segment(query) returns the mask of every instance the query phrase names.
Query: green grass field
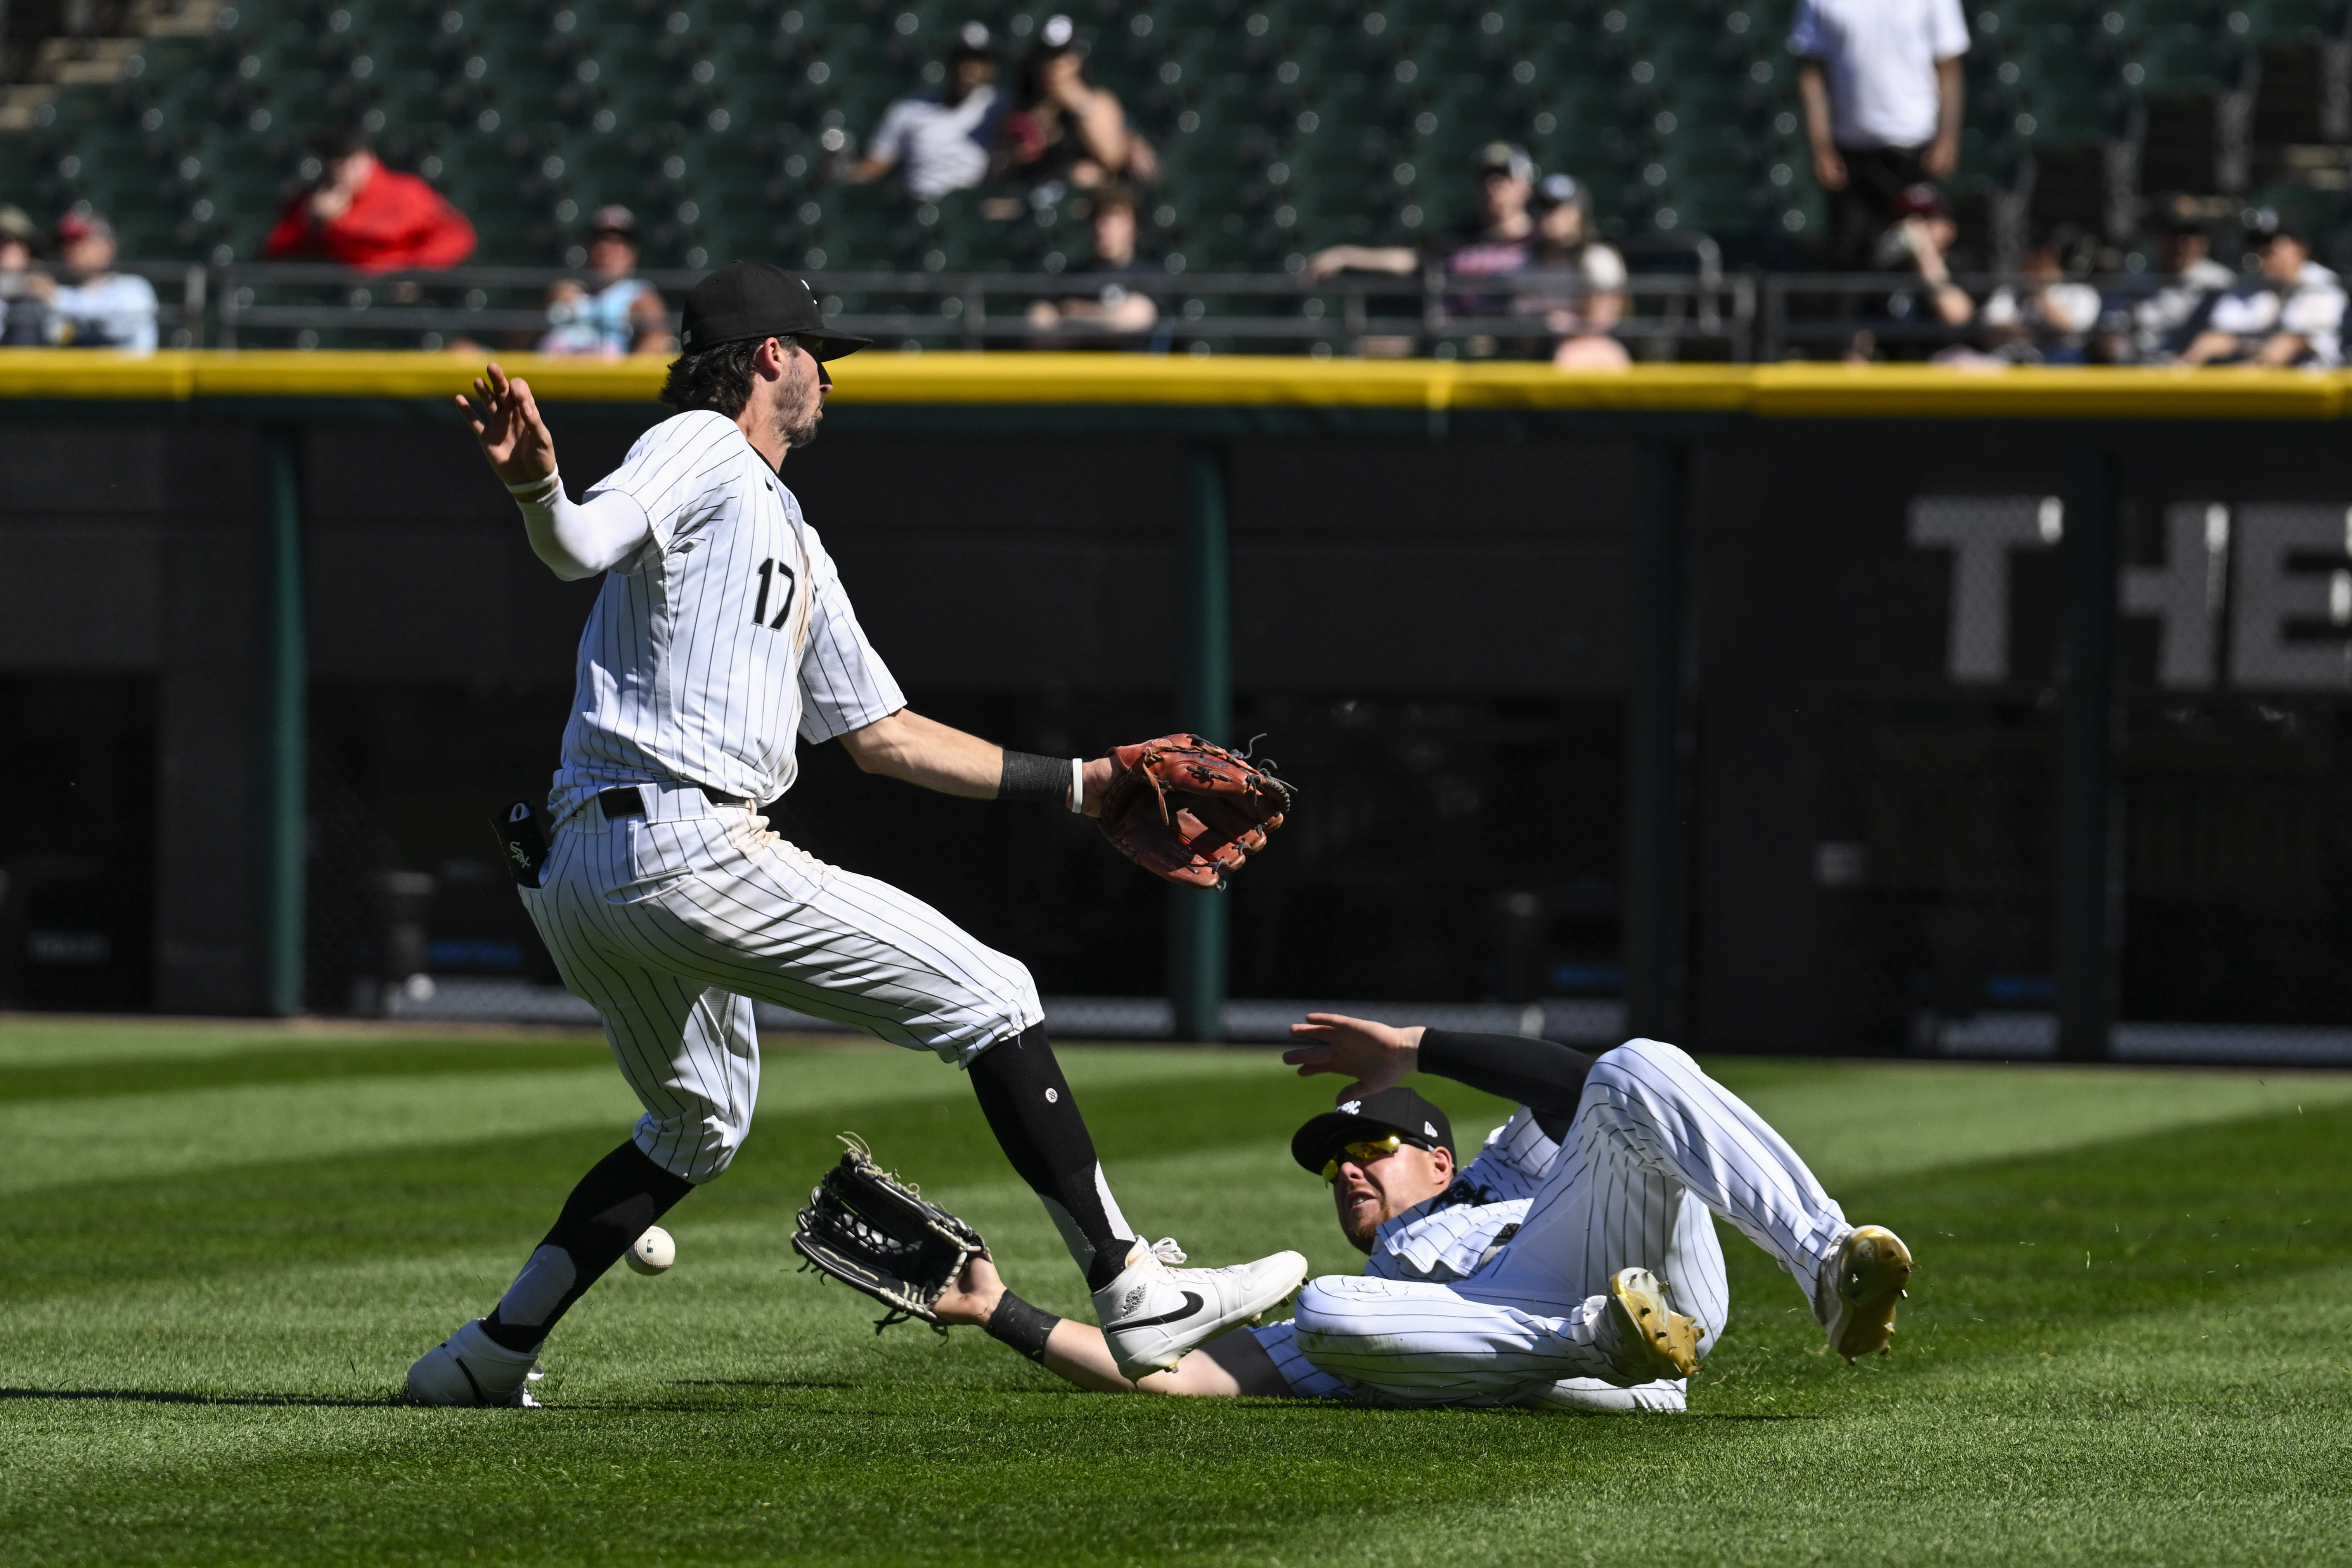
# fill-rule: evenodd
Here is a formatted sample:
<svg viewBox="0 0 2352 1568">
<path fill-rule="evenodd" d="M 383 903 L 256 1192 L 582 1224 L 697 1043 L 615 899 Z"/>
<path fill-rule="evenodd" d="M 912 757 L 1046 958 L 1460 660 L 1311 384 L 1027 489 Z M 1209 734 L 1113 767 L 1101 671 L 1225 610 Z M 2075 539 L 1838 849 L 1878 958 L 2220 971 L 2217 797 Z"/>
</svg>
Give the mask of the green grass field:
<svg viewBox="0 0 2352 1568">
<path fill-rule="evenodd" d="M 1854 1216 L 1896 1226 L 1921 1263 L 1894 1356 L 1850 1369 L 1829 1356 L 1790 1280 L 1727 1233 L 1737 1308 L 1685 1416 L 1372 1411 L 1285 1402 L 1167 1402 L 1078 1394 L 974 1333 L 871 1332 L 866 1300 L 793 1269 L 790 1216 L 846 1128 L 984 1230 L 1015 1286 L 1055 1310 L 1079 1310 L 1083 1292 L 1035 1203 L 1005 1169 L 959 1073 L 882 1048 L 772 1044 L 761 1122 L 733 1172 L 672 1214 L 681 1258 L 667 1277 L 608 1276 L 551 1342 L 541 1412 L 415 1410 L 390 1402 L 408 1360 L 497 1296 L 580 1171 L 623 1135 L 633 1107 L 596 1040 L 0 1018 L 0 1562 L 1332 1563 L 2314 1563 L 2352 1562 L 2352 1076 L 1714 1061 L 1709 1068 L 1784 1131 Z M 1330 1096 L 1255 1051 L 1070 1048 L 1066 1061 L 1129 1215 L 1213 1263 L 1297 1245 L 1322 1272 L 1352 1269 L 1319 1184 L 1287 1163 L 1287 1131 Z M 1499 1118 L 1496 1101 L 1424 1079 L 1466 1134 Z"/>
</svg>

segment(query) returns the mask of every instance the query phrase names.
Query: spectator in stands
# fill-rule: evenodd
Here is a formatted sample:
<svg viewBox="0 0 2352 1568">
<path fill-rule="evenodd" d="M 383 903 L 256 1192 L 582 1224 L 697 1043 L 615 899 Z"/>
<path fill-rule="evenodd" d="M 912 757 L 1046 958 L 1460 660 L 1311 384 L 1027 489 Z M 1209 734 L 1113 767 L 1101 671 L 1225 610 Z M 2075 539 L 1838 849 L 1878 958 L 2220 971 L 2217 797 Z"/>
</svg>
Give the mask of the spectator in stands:
<svg viewBox="0 0 2352 1568">
<path fill-rule="evenodd" d="M 1590 196 L 1572 176 L 1557 173 L 1541 180 L 1533 196 L 1534 233 L 1526 265 L 1526 275 L 1550 287 L 1519 293 L 1512 302 L 1515 313 L 1541 315 L 1548 329 L 1560 338 L 1551 358 L 1560 369 L 1622 368 L 1631 362 L 1623 345 L 1608 333 L 1625 312 L 1627 268 L 1616 249 L 1592 237 Z"/>
<path fill-rule="evenodd" d="M 1976 319 L 1977 302 L 1953 280 L 1950 256 L 1958 239 L 1958 227 L 1933 185 L 1921 183 L 1898 193 L 1894 203 L 1895 223 L 1882 235 L 1870 260 L 1881 270 L 1914 272 L 1924 282 L 1926 309 L 1935 323 L 1952 330 L 1966 326 Z M 1904 292 L 1886 301 L 1885 316 L 1902 321 L 1916 314 L 1917 306 L 1913 295 Z M 1865 361 L 1877 356 L 1874 332 L 1858 332 L 1846 356 L 1849 361 Z M 1972 351 L 1958 345 L 1931 356 L 1947 363 L 1965 359 Z"/>
<path fill-rule="evenodd" d="M 37 272 L 28 276 L 29 289 L 47 309 L 47 341 L 57 345 L 152 353 L 157 346 L 157 298 L 151 283 L 143 278 L 113 271 L 118 247 L 110 220 L 82 202 L 61 217 L 53 231 L 59 273 L 56 279 Z"/>
<path fill-rule="evenodd" d="M 1084 334 L 1135 334 L 1149 331 L 1160 316 L 1160 305 L 1147 289 L 1147 274 L 1159 270 L 1139 256 L 1137 201 L 1133 192 L 1120 184 L 1101 185 L 1090 195 L 1093 257 L 1079 275 L 1099 278 L 1099 287 L 1087 296 L 1032 302 L 1027 313 L 1032 327 L 1066 336 Z"/>
<path fill-rule="evenodd" d="M 369 271 L 452 267 L 465 260 L 475 249 L 476 234 L 469 221 L 421 178 L 383 168 L 363 138 L 339 130 L 321 136 L 313 143 L 319 172 L 312 187 L 289 200 L 263 247 L 268 258 L 331 260 Z"/>
<path fill-rule="evenodd" d="M 1035 187 L 1059 182 L 1083 190 L 1117 179 L 1152 183 L 1159 177 L 1156 152 L 1130 128 L 1117 95 L 1083 80 L 1083 58 L 1069 17 L 1058 15 L 1047 18 L 1024 67 L 1019 100 L 1003 121 L 1002 155 L 1004 172 Z"/>
<path fill-rule="evenodd" d="M 561 280 L 549 291 L 549 330 L 537 345 L 540 353 L 617 358 L 632 354 L 668 356 L 677 350 L 666 306 L 652 284 L 634 276 L 638 258 L 635 216 L 624 205 L 605 205 L 592 214 L 587 256 L 593 281 Z"/>
<path fill-rule="evenodd" d="M 18 206 L 0 205 L 0 346 L 37 346 L 46 342 L 47 307 L 36 290 L 33 259 L 38 232 L 29 216 Z"/>
<path fill-rule="evenodd" d="M 1534 164 L 1524 148 L 1499 142 L 1486 144 L 1478 153 L 1479 208 L 1474 216 L 1433 237 L 1436 261 L 1448 280 L 1474 281 L 1517 275 L 1528 269 L 1537 237 L 1537 225 L 1529 210 L 1534 194 Z M 1307 258 L 1306 276 L 1317 279 L 1349 270 L 1411 275 L 1423 268 L 1423 253 L 1407 246 L 1375 247 L 1343 245 L 1325 248 Z M 1446 307 L 1455 316 L 1501 315 L 1512 310 L 1514 296 L 1505 291 L 1465 291 L 1451 295 Z M 1473 355 L 1496 352 L 1493 339 L 1472 339 L 1468 345 Z"/>
<path fill-rule="evenodd" d="M 2020 284 L 2000 286 L 1978 311 L 1986 350 L 2012 363 L 2077 364 L 2084 363 L 2089 336 L 2099 322 L 2104 303 L 2095 286 L 2069 277 L 2068 254 L 2080 248 L 2082 236 L 2070 226 L 2061 226 L 2032 242 L 2019 263 Z"/>
<path fill-rule="evenodd" d="M 2181 356 L 2183 363 L 2335 366 L 2342 363 L 2340 336 L 2347 299 L 2336 273 L 2312 260 L 2309 239 L 2294 221 L 2269 213 L 2261 215 L 2257 230 L 2267 235 L 2258 253 L 2259 274 L 2222 294 L 2214 303 L 2206 326 Z"/>
<path fill-rule="evenodd" d="M 1499 141 L 1482 148 L 1476 163 L 1481 204 L 1477 214 L 1434 237 L 1444 269 L 1450 278 L 1471 279 L 1515 275 L 1527 268 L 1538 228 L 1529 210 L 1534 194 L 1534 166 L 1525 150 Z M 1421 269 L 1423 253 L 1412 247 L 1339 245 L 1317 252 L 1307 260 L 1306 273 L 1312 279 L 1351 270 L 1407 275 Z M 1500 300 L 1490 301 L 1497 310 L 1507 308 Z"/>
<path fill-rule="evenodd" d="M 998 68 L 988 26 L 975 20 L 964 24 L 947 61 L 943 89 L 903 98 L 888 105 L 863 155 L 851 167 L 846 177 L 856 184 L 870 183 L 901 168 L 908 193 L 919 201 L 933 201 L 950 192 L 977 185 L 986 178 L 1005 106 L 996 84 Z"/>
<path fill-rule="evenodd" d="M 2210 257 L 2210 240 L 2192 198 L 2175 198 L 2158 205 L 2162 230 L 2159 269 L 2174 281 L 2130 304 L 2129 349 L 2132 357 L 2142 363 L 2161 363 L 2179 358 L 2202 331 L 2214 302 L 2237 281 L 2232 271 Z"/>
<path fill-rule="evenodd" d="M 1800 59 L 1799 82 L 1815 176 L 1830 196 L 1828 258 L 1835 270 L 1859 270 L 1884 232 L 1902 221 L 1895 198 L 1910 186 L 1948 177 L 1957 167 L 1963 106 L 1962 58 L 1969 44 L 1959 0 L 1799 0 L 1788 47 Z"/>
</svg>

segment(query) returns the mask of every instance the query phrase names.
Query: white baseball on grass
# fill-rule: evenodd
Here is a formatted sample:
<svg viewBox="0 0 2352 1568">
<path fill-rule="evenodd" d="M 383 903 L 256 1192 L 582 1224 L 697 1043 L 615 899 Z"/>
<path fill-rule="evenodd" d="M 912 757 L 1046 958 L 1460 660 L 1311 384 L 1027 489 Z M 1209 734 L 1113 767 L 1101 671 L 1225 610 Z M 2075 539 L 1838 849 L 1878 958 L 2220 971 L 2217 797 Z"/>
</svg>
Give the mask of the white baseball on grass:
<svg viewBox="0 0 2352 1568">
<path fill-rule="evenodd" d="M 641 1275 L 657 1275 L 670 1268 L 676 1260 L 676 1243 L 665 1228 L 656 1226 L 647 1227 L 633 1243 L 625 1256 L 628 1266 Z"/>
</svg>

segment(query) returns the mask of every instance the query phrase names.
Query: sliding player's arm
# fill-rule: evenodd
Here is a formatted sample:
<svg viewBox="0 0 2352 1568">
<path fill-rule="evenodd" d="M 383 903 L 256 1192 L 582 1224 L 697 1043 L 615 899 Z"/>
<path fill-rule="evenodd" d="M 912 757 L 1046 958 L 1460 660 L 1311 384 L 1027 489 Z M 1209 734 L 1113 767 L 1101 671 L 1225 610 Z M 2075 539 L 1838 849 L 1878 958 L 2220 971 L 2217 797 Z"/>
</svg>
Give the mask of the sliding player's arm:
<svg viewBox="0 0 2352 1568">
<path fill-rule="evenodd" d="M 1247 1330 L 1230 1331 L 1184 1356 L 1173 1369 L 1132 1381 L 1120 1374 L 1097 1327 L 1048 1315 L 1013 1296 L 985 1255 L 971 1258 L 954 1286 L 940 1298 L 933 1309 L 941 1322 L 979 1326 L 1066 1382 L 1088 1391 L 1203 1397 L 1248 1395 L 1287 1396 L 1291 1392 L 1270 1357 Z"/>
</svg>

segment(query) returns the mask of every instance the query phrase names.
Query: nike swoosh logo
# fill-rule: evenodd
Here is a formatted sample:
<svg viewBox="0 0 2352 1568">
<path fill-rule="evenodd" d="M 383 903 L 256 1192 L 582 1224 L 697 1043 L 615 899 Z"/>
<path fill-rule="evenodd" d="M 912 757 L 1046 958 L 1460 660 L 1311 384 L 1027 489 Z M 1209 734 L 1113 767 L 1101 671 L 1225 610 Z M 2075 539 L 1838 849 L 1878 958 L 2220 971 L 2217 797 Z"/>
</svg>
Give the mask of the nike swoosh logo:
<svg viewBox="0 0 2352 1568">
<path fill-rule="evenodd" d="M 1112 1325 L 1113 1331 L 1118 1331 L 1171 1323 L 1198 1313 L 1203 1306 L 1203 1297 L 1190 1291 L 1184 1291 L 1185 1305 L 1180 1310 L 1147 1319 L 1131 1320 Z"/>
</svg>

